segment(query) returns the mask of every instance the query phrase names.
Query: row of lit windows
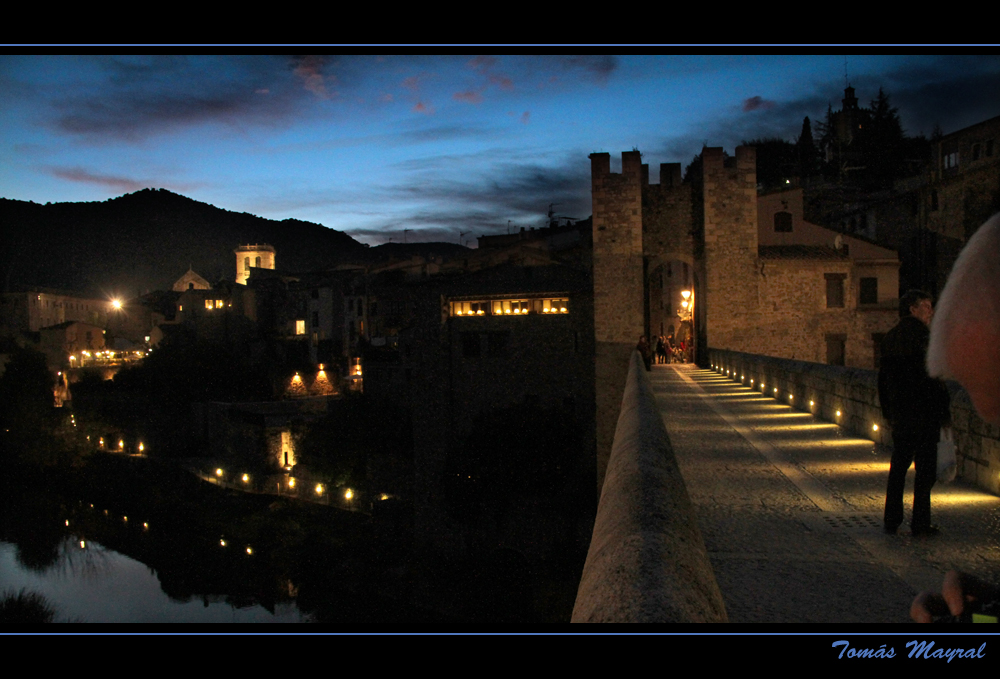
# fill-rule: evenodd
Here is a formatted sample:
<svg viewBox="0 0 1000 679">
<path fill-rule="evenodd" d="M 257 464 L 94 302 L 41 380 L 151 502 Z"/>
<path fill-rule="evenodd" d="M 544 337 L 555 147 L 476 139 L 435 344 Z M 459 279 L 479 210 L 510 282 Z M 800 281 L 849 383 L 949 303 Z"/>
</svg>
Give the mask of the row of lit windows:
<svg viewBox="0 0 1000 679">
<path fill-rule="evenodd" d="M 547 314 L 567 314 L 569 305 L 568 298 L 545 298 L 540 299 L 514 299 L 483 301 L 451 301 L 451 316 L 477 316 L 492 315 L 496 316 L 509 315 Z"/>
<path fill-rule="evenodd" d="M 214 308 L 219 309 L 224 308 L 225 305 L 224 300 L 218 300 L 205 299 L 205 309 L 212 309 Z"/>
</svg>

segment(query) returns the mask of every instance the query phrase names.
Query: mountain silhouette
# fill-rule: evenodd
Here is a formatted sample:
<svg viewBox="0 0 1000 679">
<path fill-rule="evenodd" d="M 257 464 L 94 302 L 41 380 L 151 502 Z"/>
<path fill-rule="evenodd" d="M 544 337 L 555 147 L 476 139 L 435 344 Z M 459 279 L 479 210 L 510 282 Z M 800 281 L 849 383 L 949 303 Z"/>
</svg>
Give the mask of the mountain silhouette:
<svg viewBox="0 0 1000 679">
<path fill-rule="evenodd" d="M 146 189 L 101 202 L 40 204 L 0 198 L 0 270 L 4 292 L 27 286 L 40 286 L 65 289 L 105 296 L 112 294 L 130 297 L 153 290 L 168 289 L 190 267 L 214 284 L 221 279 L 234 280 L 236 265 L 235 246 L 248 243 L 268 243 L 276 248 L 276 269 L 300 272 L 330 267 L 342 262 L 369 259 L 368 248 L 346 234 L 317 224 L 293 219 L 278 221 L 226 210 L 161 189 Z"/>
</svg>

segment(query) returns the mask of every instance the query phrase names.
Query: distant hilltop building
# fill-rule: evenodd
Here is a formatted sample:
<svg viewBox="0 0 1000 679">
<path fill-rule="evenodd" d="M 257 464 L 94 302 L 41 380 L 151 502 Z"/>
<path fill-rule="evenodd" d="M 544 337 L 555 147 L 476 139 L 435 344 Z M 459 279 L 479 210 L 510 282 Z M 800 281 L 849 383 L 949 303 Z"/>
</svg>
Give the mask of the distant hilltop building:
<svg viewBox="0 0 1000 679">
<path fill-rule="evenodd" d="M 210 283 L 204 278 L 195 272 L 189 266 L 189 270 L 174 283 L 172 289 L 175 292 L 183 292 L 191 289 L 206 290 L 211 288 Z"/>
<path fill-rule="evenodd" d="M 236 282 L 245 286 L 250 275 L 251 268 L 275 269 L 275 250 L 273 246 L 267 244 L 239 245 L 234 251 L 236 256 Z"/>
</svg>

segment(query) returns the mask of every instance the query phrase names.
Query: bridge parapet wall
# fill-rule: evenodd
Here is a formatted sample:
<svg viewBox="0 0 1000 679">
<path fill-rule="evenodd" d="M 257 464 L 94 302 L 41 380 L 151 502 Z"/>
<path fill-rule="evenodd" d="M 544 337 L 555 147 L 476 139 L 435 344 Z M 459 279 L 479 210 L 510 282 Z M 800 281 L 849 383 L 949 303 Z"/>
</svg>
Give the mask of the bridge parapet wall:
<svg viewBox="0 0 1000 679">
<path fill-rule="evenodd" d="M 727 622 L 723 600 L 710 564 L 694 512 L 639 353 L 633 351 L 590 546 L 572 617 L 571 622 Z"/>
<path fill-rule="evenodd" d="M 877 371 L 836 366 L 709 348 L 710 364 L 717 370 L 759 391 L 763 382 L 763 394 L 841 426 L 858 435 L 876 442 L 891 445 L 891 426 L 883 419 L 877 393 Z M 977 416 L 967 392 L 954 382 L 947 382 L 951 397 L 952 421 L 958 449 L 959 477 L 989 492 L 1000 494 L 1000 427 L 986 423 Z"/>
</svg>

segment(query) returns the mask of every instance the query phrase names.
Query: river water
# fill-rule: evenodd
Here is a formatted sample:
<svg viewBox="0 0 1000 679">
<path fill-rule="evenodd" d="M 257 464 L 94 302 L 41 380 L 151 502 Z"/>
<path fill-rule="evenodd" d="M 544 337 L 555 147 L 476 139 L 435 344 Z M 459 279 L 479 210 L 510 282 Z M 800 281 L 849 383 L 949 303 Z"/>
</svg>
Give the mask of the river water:
<svg viewBox="0 0 1000 679">
<path fill-rule="evenodd" d="M 58 556 L 55 562 L 41 570 L 31 569 L 18 562 L 18 545 L 0 541 L 0 591 L 19 591 L 23 589 L 43 595 L 56 612 L 56 621 L 115 623 L 276 623 L 308 621 L 308 616 L 301 613 L 293 602 L 276 603 L 273 613 L 258 604 L 238 607 L 221 597 L 195 596 L 186 601 L 180 601 L 165 595 L 155 569 L 93 541 L 82 540 L 76 535 L 67 537 L 57 546 Z"/>
</svg>

